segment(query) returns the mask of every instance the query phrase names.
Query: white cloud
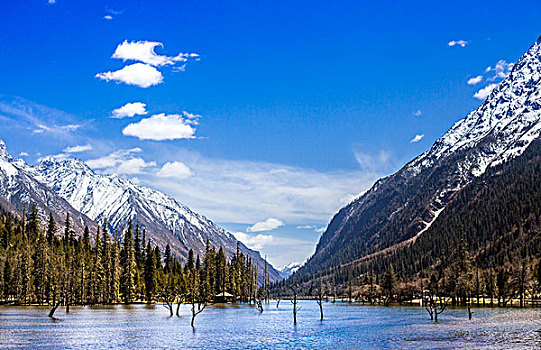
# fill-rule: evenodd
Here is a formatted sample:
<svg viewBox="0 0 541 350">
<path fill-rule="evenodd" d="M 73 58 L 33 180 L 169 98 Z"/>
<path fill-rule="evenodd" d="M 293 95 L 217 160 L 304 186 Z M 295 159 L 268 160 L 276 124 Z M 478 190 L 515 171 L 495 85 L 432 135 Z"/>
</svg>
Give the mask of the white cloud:
<svg viewBox="0 0 541 350">
<path fill-rule="evenodd" d="M 366 172 L 371 173 L 385 169 L 389 167 L 390 165 L 391 156 L 389 152 L 383 150 L 376 154 L 370 154 L 356 151 L 354 154 L 356 160 L 360 167 L 362 171 Z"/>
<path fill-rule="evenodd" d="M 121 107 L 117 108 L 113 110 L 111 118 L 116 118 L 118 119 L 128 117 L 133 117 L 136 115 L 145 115 L 149 112 L 146 111 L 146 104 L 141 102 L 135 102 L 131 103 L 128 103 Z"/>
<path fill-rule="evenodd" d="M 190 139 L 195 138 L 195 129 L 192 125 L 197 124 L 197 119 L 187 119 L 184 114 L 182 115 L 175 114 L 167 115 L 165 113 L 154 115 L 149 118 L 143 119 L 139 122 L 130 124 L 123 129 L 122 133 L 127 136 L 132 136 L 137 137 L 142 140 L 154 140 L 158 141 L 180 139 Z"/>
<path fill-rule="evenodd" d="M 281 220 L 273 218 L 268 218 L 267 220 L 260 222 L 258 222 L 252 226 L 251 226 L 247 228 L 247 232 L 255 232 L 270 231 L 275 229 L 284 225 L 284 224 Z"/>
<path fill-rule="evenodd" d="M 56 2 L 56 0 L 48 0 L 48 3 L 51 4 L 55 4 Z"/>
<path fill-rule="evenodd" d="M 145 88 L 163 83 L 163 75 L 157 69 L 150 65 L 142 63 L 135 63 L 116 71 L 111 71 L 95 74 L 97 78 L 107 81 L 114 81 L 118 83 L 121 82 L 129 85 L 133 85 Z"/>
<path fill-rule="evenodd" d="M 26 134 L 30 130 L 33 134 L 53 136 L 56 139 L 66 139 L 70 142 L 73 142 L 74 133 L 82 128 L 83 124 L 77 122 L 75 117 L 62 111 L 32 102 L 21 98 L 8 98 L 4 96 L 0 96 L 0 119 L 3 125 L 9 125 L 10 129 L 19 129 Z"/>
<path fill-rule="evenodd" d="M 130 60 L 142 62 L 154 66 L 174 65 L 179 62 L 186 62 L 191 58 L 196 58 L 200 56 L 195 53 L 180 53 L 176 56 L 159 55 L 155 53 L 155 47 L 163 47 L 163 44 L 159 42 L 143 41 L 134 41 L 130 42 L 126 40 L 123 43 L 119 44 L 111 58 L 121 59 L 125 61 Z"/>
<path fill-rule="evenodd" d="M 478 76 L 471 78 L 467 81 L 467 84 L 470 85 L 475 85 L 481 82 L 483 78 L 483 76 L 482 75 L 478 75 Z"/>
<path fill-rule="evenodd" d="M 313 229 L 314 227 L 315 226 L 307 225 L 301 225 L 303 226 L 298 226 L 295 228 L 300 229 Z"/>
<path fill-rule="evenodd" d="M 114 18 L 110 15 L 106 15 L 102 17 L 104 18 L 103 19 L 107 20 L 111 20 Z"/>
<path fill-rule="evenodd" d="M 171 144 L 164 146 L 150 143 L 147 147 L 153 147 L 157 155 L 165 161 L 182 161 L 195 175 L 179 181 L 174 178 L 159 177 L 156 173 L 149 173 L 141 179 L 144 184 L 161 190 L 177 198 L 194 210 L 207 216 L 217 222 L 250 225 L 264 218 L 277 218 L 292 225 L 323 225 L 339 209 L 344 205 L 343 198 L 352 193 L 365 191 L 379 178 L 396 170 L 392 162 L 373 161 L 371 165 L 360 170 L 322 172 L 307 168 L 295 167 L 275 163 L 229 160 L 204 157 L 198 153 L 186 150 Z M 380 154 L 372 157 L 366 154 L 366 158 L 380 158 Z"/>
<path fill-rule="evenodd" d="M 19 156 L 28 156 L 30 155 L 26 152 L 21 152 L 20 151 Z"/>
<path fill-rule="evenodd" d="M 480 100 L 483 100 L 487 98 L 494 89 L 495 88 L 499 85 L 495 83 L 493 83 L 479 90 L 474 94 L 474 98 L 476 98 Z"/>
<path fill-rule="evenodd" d="M 458 45 L 458 46 L 465 47 L 468 43 L 467 41 L 463 40 L 453 40 L 449 42 L 448 41 L 448 46 L 451 47 Z"/>
<path fill-rule="evenodd" d="M 424 134 L 416 134 L 414 138 L 409 142 L 412 143 L 416 143 L 420 141 L 424 138 Z"/>
<path fill-rule="evenodd" d="M 315 230 L 316 232 L 321 233 L 325 232 L 326 228 L 325 226 L 323 227 L 321 227 Z"/>
<path fill-rule="evenodd" d="M 362 193 L 354 194 L 349 193 L 344 196 L 341 198 L 340 199 L 340 203 L 344 204 L 345 205 L 350 203 L 360 197 L 364 192 L 360 192 Z"/>
<path fill-rule="evenodd" d="M 125 174 L 129 175 L 140 174 L 144 174 L 143 170 L 144 168 L 156 166 L 156 162 L 145 162 L 142 158 L 133 156 L 135 155 L 133 154 L 142 152 L 141 148 L 134 148 L 130 149 L 123 149 L 113 152 L 108 155 L 99 158 L 86 161 L 87 165 L 92 168 L 102 170 L 107 173 Z"/>
<path fill-rule="evenodd" d="M 422 115 L 422 111 L 420 110 L 418 110 L 413 113 L 415 116 L 421 116 Z"/>
<path fill-rule="evenodd" d="M 44 124 L 38 124 L 34 130 L 33 131 L 34 134 L 50 133 L 57 134 L 75 131 L 81 127 L 81 125 L 77 124 L 62 125 L 58 125 L 48 126 Z"/>
<path fill-rule="evenodd" d="M 249 249 L 259 250 L 268 245 L 274 242 L 274 238 L 272 235 L 258 234 L 254 236 L 241 232 L 234 232 L 232 233 L 235 237 L 235 238 L 245 244 Z"/>
<path fill-rule="evenodd" d="M 184 163 L 176 161 L 172 161 L 174 162 L 169 162 L 165 163 L 159 171 L 158 170 L 157 176 L 162 177 L 174 178 L 179 179 L 184 179 L 189 177 L 193 175 L 193 174 L 189 167 L 184 164 Z"/>
<path fill-rule="evenodd" d="M 84 145 L 78 145 L 70 147 L 65 148 L 63 151 L 63 152 L 70 153 L 78 153 L 86 151 L 92 150 L 93 148 L 91 144 L 88 144 Z"/>
<path fill-rule="evenodd" d="M 114 173 L 121 174 L 126 174 L 131 175 L 138 174 L 142 174 L 144 168 L 156 166 L 156 162 L 147 162 L 140 158 L 132 158 L 126 160 L 119 163 Z"/>
<path fill-rule="evenodd" d="M 488 66 L 485 70 L 486 73 L 490 72 L 494 72 L 494 76 L 490 78 L 486 79 L 489 81 L 494 81 L 497 79 L 502 79 L 506 77 L 510 72 L 512 69 L 514 65 L 514 63 L 505 61 L 506 60 L 500 59 L 496 64 L 494 67 Z"/>
</svg>

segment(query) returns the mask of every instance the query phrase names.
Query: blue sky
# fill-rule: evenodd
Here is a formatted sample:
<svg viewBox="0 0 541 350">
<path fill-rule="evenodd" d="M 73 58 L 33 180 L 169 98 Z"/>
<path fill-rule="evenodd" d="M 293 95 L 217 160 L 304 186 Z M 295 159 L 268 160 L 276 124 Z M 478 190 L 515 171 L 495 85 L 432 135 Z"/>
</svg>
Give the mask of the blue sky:
<svg viewBox="0 0 541 350">
<path fill-rule="evenodd" d="M 340 207 L 370 186 L 378 177 L 391 173 L 428 148 L 446 130 L 482 102 L 484 94 L 476 92 L 498 81 L 539 36 L 540 1 L 505 2 L 501 1 L 414 2 L 304 1 L 99 1 L 86 2 L 34 0 L 0 3 L 0 137 L 6 141 L 9 151 L 33 164 L 44 155 L 69 154 L 87 161 L 99 172 L 118 172 L 145 185 L 162 190 L 230 230 L 254 248 L 260 249 L 276 266 L 306 259 L 313 250 L 322 229 Z M 140 85 L 163 82 L 147 87 L 100 79 L 97 74 L 118 71 L 136 64 L 145 69 L 127 74 Z M 114 110 L 136 101 L 145 105 L 142 114 L 121 118 L 110 118 Z M 152 64 L 137 51 L 145 42 L 158 42 Z M 112 59 L 116 49 L 123 43 L 134 44 Z M 197 53 L 186 58 L 179 53 Z"/>
</svg>

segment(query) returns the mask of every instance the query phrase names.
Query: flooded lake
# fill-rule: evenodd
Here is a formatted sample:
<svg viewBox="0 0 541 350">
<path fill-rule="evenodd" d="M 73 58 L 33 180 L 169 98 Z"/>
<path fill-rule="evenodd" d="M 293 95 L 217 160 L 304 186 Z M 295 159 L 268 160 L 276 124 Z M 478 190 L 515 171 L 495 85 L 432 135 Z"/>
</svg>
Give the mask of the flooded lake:
<svg viewBox="0 0 541 350">
<path fill-rule="evenodd" d="M 0 348 L 57 349 L 61 348 L 74 349 L 229 349 L 474 349 L 541 349 L 541 309 L 474 309 L 474 319 L 470 322 L 464 309 L 448 309 L 441 316 L 441 323 L 435 324 L 430 321 L 426 312 L 418 307 L 381 307 L 329 302 L 324 304 L 325 320 L 320 323 L 318 306 L 315 301 L 300 301 L 302 308 L 298 313 L 298 323 L 295 327 L 292 322 L 292 307 L 290 301 L 282 301 L 277 309 L 275 302 L 264 304 L 266 310 L 260 314 L 254 307 L 246 305 L 228 305 L 207 307 L 196 319 L 196 331 L 190 327 L 190 311 L 187 305 L 182 307 L 181 317 L 169 317 L 166 309 L 159 305 L 153 306 L 142 305 L 103 307 L 72 307 L 70 314 L 65 314 L 63 307 L 57 310 L 57 319 L 47 318 L 48 308 L 30 307 L 0 307 Z"/>
</svg>

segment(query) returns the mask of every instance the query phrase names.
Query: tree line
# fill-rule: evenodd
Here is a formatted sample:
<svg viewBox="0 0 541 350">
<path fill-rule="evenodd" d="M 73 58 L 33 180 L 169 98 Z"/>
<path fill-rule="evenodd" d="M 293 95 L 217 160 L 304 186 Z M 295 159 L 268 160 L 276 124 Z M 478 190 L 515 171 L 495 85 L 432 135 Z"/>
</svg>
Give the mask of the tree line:
<svg viewBox="0 0 541 350">
<path fill-rule="evenodd" d="M 123 232 L 110 231 L 106 220 L 94 233 L 87 226 L 81 234 L 74 231 L 68 214 L 61 231 L 51 213 L 47 222 L 42 225 L 36 205 L 32 207 L 29 213 L 20 219 L 5 211 L 0 212 L 0 302 L 5 304 L 22 305 L 52 305 L 54 310 L 63 304 L 69 313 L 69 305 L 104 305 L 108 304 L 141 302 L 170 304 L 172 299 L 178 302 L 189 302 L 201 306 L 213 301 L 219 293 L 230 293 L 234 301 L 245 302 L 252 301 L 257 297 L 258 289 L 257 269 L 255 263 L 238 249 L 229 259 L 221 246 L 218 250 L 207 242 L 204 256 L 195 255 L 191 249 L 184 265 L 172 254 L 168 244 L 163 251 L 146 237 L 146 232 L 130 222 Z"/>
</svg>

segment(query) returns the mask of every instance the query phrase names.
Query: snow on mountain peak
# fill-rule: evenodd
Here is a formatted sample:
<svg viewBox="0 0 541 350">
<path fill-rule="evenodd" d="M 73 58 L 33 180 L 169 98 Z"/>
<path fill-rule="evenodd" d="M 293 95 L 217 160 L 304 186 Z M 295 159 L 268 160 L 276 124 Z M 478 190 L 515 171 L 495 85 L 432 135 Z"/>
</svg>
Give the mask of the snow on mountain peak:
<svg viewBox="0 0 541 350">
<path fill-rule="evenodd" d="M 423 169 L 431 166 L 442 159 L 464 150 L 478 148 L 477 155 L 464 164 L 466 173 L 473 176 L 479 176 L 484 173 L 487 167 L 499 164 L 514 156 L 520 155 L 535 138 L 539 137 L 541 130 L 541 41 L 538 39 L 513 67 L 510 73 L 491 93 L 479 108 L 471 113 L 465 118 L 455 123 L 448 132 L 435 142 L 431 149 L 418 157 L 408 165 L 410 173 L 418 173 Z M 492 138 L 498 142 L 491 142 Z"/>
<path fill-rule="evenodd" d="M 11 160 L 12 158 L 12 157 L 8 152 L 5 144 L 3 140 L 0 139 L 0 158 L 6 159 L 7 160 Z"/>
</svg>

